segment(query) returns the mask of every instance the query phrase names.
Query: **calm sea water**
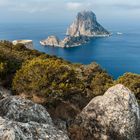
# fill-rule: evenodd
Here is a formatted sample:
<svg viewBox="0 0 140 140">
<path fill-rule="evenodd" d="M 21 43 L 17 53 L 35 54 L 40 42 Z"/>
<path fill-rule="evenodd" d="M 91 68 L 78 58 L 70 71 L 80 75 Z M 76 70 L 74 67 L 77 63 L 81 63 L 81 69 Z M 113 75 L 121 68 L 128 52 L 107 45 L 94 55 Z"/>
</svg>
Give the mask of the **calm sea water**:
<svg viewBox="0 0 140 140">
<path fill-rule="evenodd" d="M 93 39 L 90 43 L 78 47 L 70 48 L 60 48 L 46 47 L 42 47 L 39 43 L 40 40 L 44 39 L 49 35 L 56 35 L 62 38 L 65 36 L 66 29 L 68 25 L 67 24 L 63 25 L 47 24 L 48 23 L 30 24 L 22 24 L 13 24 L 15 23 L 10 24 L 6 23 L 8 24 L 0 24 L 0 39 L 14 40 L 17 39 L 32 39 L 34 42 L 35 49 L 39 50 L 40 51 L 45 52 L 48 54 L 56 55 L 72 62 L 87 64 L 94 62 L 94 61 L 98 63 L 105 69 L 115 78 L 125 73 L 126 72 L 130 72 L 139 73 L 140 75 L 140 27 L 138 26 L 126 26 L 128 25 L 120 26 L 108 26 L 108 28 L 113 34 L 112 36 L 104 38 L 97 38 Z M 124 34 L 120 35 L 117 35 L 116 32 L 121 32 Z"/>
</svg>

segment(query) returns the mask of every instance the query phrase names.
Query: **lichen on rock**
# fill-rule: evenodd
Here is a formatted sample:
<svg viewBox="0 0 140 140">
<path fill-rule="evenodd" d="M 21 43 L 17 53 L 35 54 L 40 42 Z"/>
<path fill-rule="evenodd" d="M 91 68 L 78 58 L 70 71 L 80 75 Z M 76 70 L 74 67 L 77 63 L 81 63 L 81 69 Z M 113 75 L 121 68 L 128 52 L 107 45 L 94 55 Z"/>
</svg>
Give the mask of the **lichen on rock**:
<svg viewBox="0 0 140 140">
<path fill-rule="evenodd" d="M 138 129 L 139 123 L 139 113 L 140 113 L 138 104 L 134 95 L 130 90 L 119 84 L 107 90 L 107 92 L 102 96 L 95 97 L 83 110 L 77 117 L 71 125 L 69 129 L 70 135 L 72 140 L 100 140 L 112 140 L 110 139 L 117 140 L 132 140 L 136 139 L 137 127 Z"/>
<path fill-rule="evenodd" d="M 35 140 L 69 140 L 67 133 L 57 129 L 54 125 L 50 116 L 44 107 L 40 105 L 36 104 L 31 101 L 24 99 L 23 99 L 19 97 L 11 96 L 12 97 L 7 97 L 1 100 L 0 101 L 0 140 L 28 140 L 26 139 Z"/>
</svg>

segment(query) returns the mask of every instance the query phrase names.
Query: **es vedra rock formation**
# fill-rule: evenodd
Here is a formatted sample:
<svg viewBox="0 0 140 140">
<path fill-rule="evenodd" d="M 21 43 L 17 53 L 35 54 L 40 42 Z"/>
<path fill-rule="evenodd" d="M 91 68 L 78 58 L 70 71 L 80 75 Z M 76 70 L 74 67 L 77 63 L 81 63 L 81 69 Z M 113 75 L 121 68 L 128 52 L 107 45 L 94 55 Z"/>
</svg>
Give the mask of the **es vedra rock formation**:
<svg viewBox="0 0 140 140">
<path fill-rule="evenodd" d="M 105 37 L 110 35 L 110 33 L 102 26 L 97 22 L 96 15 L 91 11 L 83 11 L 78 13 L 76 19 L 74 21 L 67 30 L 66 34 L 67 36 L 63 39 L 65 40 L 59 40 L 58 37 L 54 36 L 49 36 L 47 39 L 40 41 L 41 45 L 46 46 L 63 47 L 69 47 L 78 46 L 87 43 L 91 38 L 96 37 Z"/>
<path fill-rule="evenodd" d="M 96 15 L 91 11 L 82 11 L 84 12 L 79 12 L 77 15 L 76 19 L 75 20 L 72 24 L 68 29 L 67 31 L 67 35 L 72 36 L 81 36 L 79 35 L 84 36 L 94 37 L 97 36 L 108 36 L 109 34 L 110 33 L 97 22 Z"/>
</svg>

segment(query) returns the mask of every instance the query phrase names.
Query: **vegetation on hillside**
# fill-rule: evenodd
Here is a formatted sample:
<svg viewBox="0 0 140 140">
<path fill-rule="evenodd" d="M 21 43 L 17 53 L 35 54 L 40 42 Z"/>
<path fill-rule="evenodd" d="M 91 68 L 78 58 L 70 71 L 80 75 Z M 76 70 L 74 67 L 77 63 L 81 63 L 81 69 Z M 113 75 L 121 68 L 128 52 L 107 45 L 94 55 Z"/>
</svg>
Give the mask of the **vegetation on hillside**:
<svg viewBox="0 0 140 140">
<path fill-rule="evenodd" d="M 130 89 L 135 95 L 139 103 L 140 103 L 140 75 L 139 74 L 129 73 L 125 73 L 123 76 L 119 77 L 117 81 L 116 80 L 115 84 L 119 84 L 118 83 L 122 84 Z"/>
<path fill-rule="evenodd" d="M 93 92 L 94 96 L 96 96 L 103 95 L 107 90 L 109 88 L 113 85 L 113 78 L 105 72 L 97 72 L 96 74 L 92 79 L 90 87 Z"/>
<path fill-rule="evenodd" d="M 62 97 L 63 98 L 69 98 L 67 97 L 72 95 L 70 94 L 82 93 L 84 90 L 85 89 L 84 84 L 77 76 L 75 69 L 69 64 L 66 62 L 61 61 L 63 60 L 57 59 L 52 59 L 54 58 L 47 59 L 40 57 L 36 57 L 38 58 L 35 58 L 30 61 L 25 62 L 20 70 L 18 70 L 14 78 L 13 83 L 13 87 L 17 94 L 20 93 L 24 93 L 31 96 L 36 95 L 41 96 L 45 98 L 50 101 L 53 99 Z"/>
<path fill-rule="evenodd" d="M 115 83 L 115 84 L 119 83 L 124 85 L 134 92 L 139 102 L 140 98 L 140 75 L 130 73 L 126 73 L 115 81 L 114 81 L 112 77 L 97 64 L 92 62 L 90 65 L 72 64 L 69 62 L 55 56 L 51 56 L 40 52 L 36 50 L 31 50 L 27 49 L 24 45 L 20 44 L 14 45 L 8 41 L 2 41 L 0 44 L 0 84 L 4 86 L 10 87 L 15 93 L 19 95 L 23 93 L 31 96 L 35 95 L 43 97 L 47 101 L 53 101 L 54 99 L 58 99 L 71 102 L 76 104 L 79 102 L 85 105 L 82 100 L 88 101 L 92 99 L 93 97 L 104 94 L 107 89 Z"/>
<path fill-rule="evenodd" d="M 27 49 L 24 45 L 20 44 L 14 45 L 10 42 L 8 41 L 1 41 L 0 44 L 0 83 L 5 86 L 10 87 L 11 87 L 11 82 L 16 71 L 20 69 L 22 65 L 22 63 L 28 60 L 30 60 L 36 57 L 41 56 L 45 57 L 46 58 L 55 58 L 56 60 L 56 56 L 51 56 L 43 53 L 36 50 L 31 50 Z"/>
</svg>

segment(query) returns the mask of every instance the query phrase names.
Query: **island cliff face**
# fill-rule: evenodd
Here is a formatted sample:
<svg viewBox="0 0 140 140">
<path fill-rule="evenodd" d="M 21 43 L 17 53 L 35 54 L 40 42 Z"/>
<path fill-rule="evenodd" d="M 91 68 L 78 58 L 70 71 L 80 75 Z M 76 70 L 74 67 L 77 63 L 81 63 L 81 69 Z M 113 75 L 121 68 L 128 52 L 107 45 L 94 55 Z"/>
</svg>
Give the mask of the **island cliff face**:
<svg viewBox="0 0 140 140">
<path fill-rule="evenodd" d="M 68 29 L 66 33 L 67 36 L 63 39 L 65 40 L 60 40 L 55 36 L 49 36 L 47 39 L 40 41 L 41 45 L 46 46 L 64 47 L 72 47 L 81 45 L 86 43 L 89 42 L 92 37 L 100 37 L 109 36 L 110 34 L 109 32 L 98 23 L 96 19 L 96 15 L 91 11 L 83 11 L 78 13 L 76 18 L 74 22 L 72 24 Z"/>
<path fill-rule="evenodd" d="M 79 45 L 86 44 L 89 40 L 89 38 L 85 36 L 68 36 L 66 37 L 65 37 L 63 41 L 61 41 L 60 45 L 64 47 L 68 47 L 66 48 L 70 47 L 81 46 Z"/>
<path fill-rule="evenodd" d="M 81 36 L 79 35 L 92 37 L 97 36 L 108 36 L 110 33 L 97 22 L 96 15 L 91 11 L 82 11 L 84 12 L 79 12 L 77 15 L 76 19 L 75 20 L 72 24 L 68 29 L 67 31 L 67 35 L 72 36 Z"/>
<path fill-rule="evenodd" d="M 55 46 L 59 47 L 60 45 L 60 40 L 55 36 L 49 36 L 47 39 L 40 41 L 40 44 L 45 46 L 46 45 L 51 46 Z"/>
<path fill-rule="evenodd" d="M 43 46 L 49 46 L 58 47 L 67 48 L 71 47 L 80 46 L 82 44 L 83 44 L 87 43 L 90 39 L 86 36 L 68 36 L 63 39 L 64 40 L 60 40 L 55 36 L 49 36 L 47 39 L 40 41 L 40 44 Z"/>
</svg>

